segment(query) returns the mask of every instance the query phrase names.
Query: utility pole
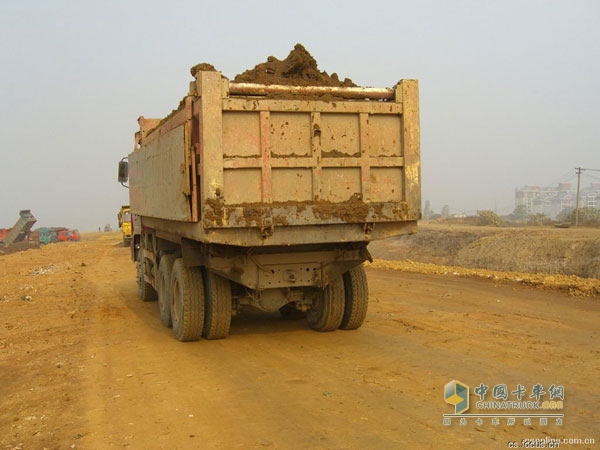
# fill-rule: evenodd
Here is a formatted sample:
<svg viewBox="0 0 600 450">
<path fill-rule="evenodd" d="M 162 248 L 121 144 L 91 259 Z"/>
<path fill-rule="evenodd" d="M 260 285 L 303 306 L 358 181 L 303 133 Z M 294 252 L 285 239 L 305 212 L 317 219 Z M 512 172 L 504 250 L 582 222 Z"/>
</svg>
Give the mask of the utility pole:
<svg viewBox="0 0 600 450">
<path fill-rule="evenodd" d="M 580 167 L 576 168 L 577 172 L 576 172 L 578 177 L 577 184 L 576 204 L 575 209 L 575 227 L 579 226 L 578 225 L 579 219 L 579 210 L 580 188 L 580 181 L 581 175 L 584 169 Z"/>
<path fill-rule="evenodd" d="M 600 169 L 593 169 L 578 167 L 576 167 L 576 173 L 578 177 L 577 184 L 576 204 L 575 209 L 575 227 L 577 227 L 579 222 L 579 213 L 580 193 L 580 181 L 582 172 L 587 170 L 590 171 L 600 171 Z"/>
</svg>

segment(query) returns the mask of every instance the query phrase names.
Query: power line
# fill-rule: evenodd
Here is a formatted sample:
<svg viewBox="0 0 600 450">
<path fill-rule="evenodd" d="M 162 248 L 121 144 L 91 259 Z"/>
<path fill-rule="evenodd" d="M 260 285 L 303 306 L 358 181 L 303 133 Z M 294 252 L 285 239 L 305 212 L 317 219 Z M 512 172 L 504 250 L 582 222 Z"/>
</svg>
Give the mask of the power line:
<svg viewBox="0 0 600 450">
<path fill-rule="evenodd" d="M 586 176 L 591 179 L 596 181 L 600 181 L 600 176 L 590 175 L 592 174 L 587 174 Z"/>
<path fill-rule="evenodd" d="M 545 186 L 553 186 L 557 184 L 569 181 L 574 178 L 575 175 L 573 174 L 571 170 L 570 170 L 559 177 L 556 177 L 551 180 L 553 181 L 549 183 L 545 183 Z"/>
</svg>

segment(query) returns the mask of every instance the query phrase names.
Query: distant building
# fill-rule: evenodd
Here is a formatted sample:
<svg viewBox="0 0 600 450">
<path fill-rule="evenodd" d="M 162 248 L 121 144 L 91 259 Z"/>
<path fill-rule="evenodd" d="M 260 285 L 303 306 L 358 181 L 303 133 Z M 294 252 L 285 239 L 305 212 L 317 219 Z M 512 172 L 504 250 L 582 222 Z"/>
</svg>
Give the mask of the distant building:
<svg viewBox="0 0 600 450">
<path fill-rule="evenodd" d="M 561 183 L 554 187 L 543 187 L 532 185 L 527 185 L 519 189 L 515 189 L 515 208 L 524 204 L 527 214 L 531 215 L 541 213 L 554 220 L 562 211 L 575 209 L 576 197 L 576 191 L 570 183 Z M 579 208 L 600 208 L 600 183 L 593 183 L 588 186 L 580 189 L 580 195 Z"/>
</svg>

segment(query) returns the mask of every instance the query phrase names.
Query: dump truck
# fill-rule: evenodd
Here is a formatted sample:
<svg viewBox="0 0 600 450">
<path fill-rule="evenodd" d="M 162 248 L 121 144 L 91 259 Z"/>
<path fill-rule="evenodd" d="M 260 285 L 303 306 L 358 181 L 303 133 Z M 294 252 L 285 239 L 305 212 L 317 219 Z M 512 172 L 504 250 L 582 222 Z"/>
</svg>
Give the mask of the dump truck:
<svg viewBox="0 0 600 450">
<path fill-rule="evenodd" d="M 164 119 L 139 118 L 133 153 L 119 163 L 119 182 L 128 182 L 133 228 L 131 255 L 137 266 L 138 295 L 145 301 L 158 299 L 160 319 L 180 341 L 226 338 L 232 317 L 246 307 L 288 315 L 294 311 L 304 315 L 310 328 L 318 331 L 351 330 L 362 326 L 368 307 L 368 283 L 362 263 L 372 259 L 367 248 L 370 241 L 415 232 L 421 215 L 419 105 L 417 80 L 401 80 L 392 88 L 377 88 L 273 85 L 233 82 L 215 70 L 198 70 L 178 108 Z"/>
<path fill-rule="evenodd" d="M 122 232 L 123 243 L 126 247 L 130 245 L 132 233 L 131 214 L 130 205 L 123 205 L 117 215 L 118 225 Z"/>
<path fill-rule="evenodd" d="M 44 245 L 52 243 L 72 241 L 80 241 L 80 234 L 78 230 L 64 227 L 41 227 L 30 232 L 28 239 L 30 242 L 37 243 L 41 245 Z"/>
<path fill-rule="evenodd" d="M 73 229 L 61 227 L 62 228 L 54 228 L 57 232 L 57 237 L 59 242 L 65 242 L 72 241 L 77 242 L 81 240 L 81 237 L 78 229 Z"/>
<path fill-rule="evenodd" d="M 15 243 L 22 242 L 29 234 L 34 224 L 36 223 L 37 219 L 32 215 L 30 210 L 21 210 L 19 213 L 19 218 L 15 224 L 12 228 L 8 230 L 2 241 L 3 245 L 7 246 Z"/>
<path fill-rule="evenodd" d="M 40 227 L 30 233 L 29 237 L 29 241 L 37 244 L 44 245 L 58 242 L 58 232 L 55 228 L 49 227 Z"/>
</svg>

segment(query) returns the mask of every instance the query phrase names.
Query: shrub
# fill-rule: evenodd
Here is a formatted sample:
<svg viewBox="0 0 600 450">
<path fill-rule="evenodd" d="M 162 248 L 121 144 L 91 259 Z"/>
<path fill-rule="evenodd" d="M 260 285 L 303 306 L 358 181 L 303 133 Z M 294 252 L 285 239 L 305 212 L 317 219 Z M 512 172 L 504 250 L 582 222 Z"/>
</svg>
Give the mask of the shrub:
<svg viewBox="0 0 600 450">
<path fill-rule="evenodd" d="M 502 226 L 502 219 L 494 211 L 490 210 L 478 210 L 477 212 L 479 219 L 479 224 L 483 226 Z"/>
</svg>

